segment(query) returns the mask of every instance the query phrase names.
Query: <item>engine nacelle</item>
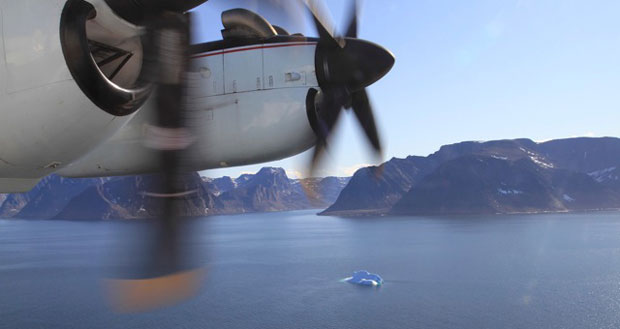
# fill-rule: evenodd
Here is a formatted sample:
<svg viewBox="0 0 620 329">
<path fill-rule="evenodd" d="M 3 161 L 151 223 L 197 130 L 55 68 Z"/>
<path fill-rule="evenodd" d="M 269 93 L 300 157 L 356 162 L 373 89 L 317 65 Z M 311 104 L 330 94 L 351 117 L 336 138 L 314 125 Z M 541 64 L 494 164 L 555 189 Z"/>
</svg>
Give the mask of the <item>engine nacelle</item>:
<svg viewBox="0 0 620 329">
<path fill-rule="evenodd" d="M 138 79 L 141 68 L 139 29 L 123 22 L 102 2 L 94 2 L 97 15 L 89 14 L 81 30 L 69 30 L 70 24 L 77 24 L 77 20 L 72 22 L 63 21 L 62 17 L 68 15 L 67 7 L 81 2 L 82 8 L 88 7 L 88 3 L 78 0 L 31 0 L 27 1 L 0 1 L 0 107 L 0 191 L 14 192 L 28 190 L 41 178 L 64 167 L 82 157 L 108 139 L 132 118 L 131 112 L 138 108 L 141 94 L 137 92 L 127 92 Z M 115 71 L 110 64 L 97 63 L 97 58 L 103 59 L 103 55 L 92 54 L 97 44 L 110 45 L 114 48 L 134 53 L 122 69 L 111 78 Z M 91 64 L 91 77 L 80 84 L 79 72 L 69 68 L 79 62 Z M 111 108 L 104 103 L 111 101 L 121 104 L 124 116 L 109 114 Z M 125 103 L 119 101 L 109 92 L 124 95 Z M 88 92 L 83 89 L 90 86 L 100 86 Z M 115 25 L 116 32 L 110 33 L 109 25 Z"/>
<path fill-rule="evenodd" d="M 150 86 L 140 82 L 140 76 L 142 64 L 142 46 L 138 35 L 129 38 L 110 31 L 106 31 L 105 26 L 101 24 L 106 18 L 97 21 L 97 11 L 94 6 L 83 0 L 68 0 L 62 12 L 60 26 L 60 40 L 66 63 L 75 81 L 87 97 L 101 109 L 115 116 L 122 116 L 132 114 L 143 105 L 150 93 Z"/>
</svg>

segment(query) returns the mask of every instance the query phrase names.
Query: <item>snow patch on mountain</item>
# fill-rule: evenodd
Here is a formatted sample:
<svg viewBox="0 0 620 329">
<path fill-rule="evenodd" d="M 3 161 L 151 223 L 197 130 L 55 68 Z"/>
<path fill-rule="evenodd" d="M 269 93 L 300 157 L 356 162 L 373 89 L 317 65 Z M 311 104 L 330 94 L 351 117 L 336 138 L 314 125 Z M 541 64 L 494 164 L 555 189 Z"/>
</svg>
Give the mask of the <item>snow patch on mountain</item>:
<svg viewBox="0 0 620 329">
<path fill-rule="evenodd" d="M 600 170 L 594 171 L 587 174 L 599 183 L 606 181 L 614 180 L 618 180 L 620 178 L 615 174 L 613 173 L 616 169 L 615 165 L 614 167 L 611 167 Z"/>
</svg>

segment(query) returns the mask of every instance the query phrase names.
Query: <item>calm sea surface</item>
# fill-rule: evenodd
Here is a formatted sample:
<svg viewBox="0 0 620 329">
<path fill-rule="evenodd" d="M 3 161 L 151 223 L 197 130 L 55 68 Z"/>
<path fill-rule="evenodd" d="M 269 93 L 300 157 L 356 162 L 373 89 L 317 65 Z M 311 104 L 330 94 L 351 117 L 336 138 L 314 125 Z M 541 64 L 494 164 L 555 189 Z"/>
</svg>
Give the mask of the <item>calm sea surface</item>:
<svg viewBox="0 0 620 329">
<path fill-rule="evenodd" d="M 145 314 L 118 314 L 110 310 L 103 295 L 100 280 L 118 252 L 119 238 L 137 238 L 141 224 L 120 222 L 79 222 L 0 220 L 0 328 L 150 328 L 535 328 L 620 328 L 620 213 L 572 214 L 454 218 L 368 218 L 358 219 L 319 217 L 310 212 L 283 213 L 216 217 L 199 220 L 194 230 L 198 239 L 195 243 L 208 263 L 207 279 L 198 297 L 178 306 Z M 339 281 L 360 268 L 383 275 L 386 284 L 379 288 L 360 287 Z"/>
</svg>

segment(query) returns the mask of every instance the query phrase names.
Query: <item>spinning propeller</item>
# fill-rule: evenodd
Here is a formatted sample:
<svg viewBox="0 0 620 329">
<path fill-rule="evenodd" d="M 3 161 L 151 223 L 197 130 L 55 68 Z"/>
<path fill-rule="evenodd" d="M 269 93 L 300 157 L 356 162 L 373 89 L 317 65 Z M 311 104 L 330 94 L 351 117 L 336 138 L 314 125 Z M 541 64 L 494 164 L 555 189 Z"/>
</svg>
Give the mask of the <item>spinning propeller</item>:
<svg viewBox="0 0 620 329">
<path fill-rule="evenodd" d="M 337 36 L 333 31 L 333 26 L 319 2 L 308 0 L 306 3 L 313 16 L 315 26 L 319 34 L 315 63 L 317 76 L 321 90 L 312 92 L 308 95 L 308 107 L 312 109 L 310 117 L 311 123 L 317 136 L 317 142 L 310 165 L 310 174 L 313 174 L 327 146 L 328 139 L 331 135 L 343 109 L 352 109 L 366 136 L 375 154 L 380 157 L 382 153 L 382 148 L 374 117 L 373 111 L 365 88 L 377 81 L 389 72 L 395 61 L 394 56 L 386 49 L 376 44 L 358 38 L 357 1 L 354 1 L 346 34 L 342 37 Z"/>
</svg>

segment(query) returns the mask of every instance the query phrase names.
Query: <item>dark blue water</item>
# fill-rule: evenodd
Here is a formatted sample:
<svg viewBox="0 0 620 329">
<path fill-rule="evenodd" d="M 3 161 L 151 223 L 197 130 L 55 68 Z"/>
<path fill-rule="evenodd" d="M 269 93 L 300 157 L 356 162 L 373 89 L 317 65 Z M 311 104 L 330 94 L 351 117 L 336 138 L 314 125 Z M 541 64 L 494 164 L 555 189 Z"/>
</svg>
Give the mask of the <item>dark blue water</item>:
<svg viewBox="0 0 620 329">
<path fill-rule="evenodd" d="M 199 221 L 195 231 L 198 237 L 197 247 L 204 250 L 209 264 L 207 282 L 197 298 L 169 309 L 143 314 L 117 314 L 108 309 L 99 281 L 118 249 L 118 236 L 129 238 L 139 225 L 117 222 L 89 223 L 54 221 L 0 221 L 0 328 L 361 328 L 620 328 L 620 213 L 542 215 L 471 218 L 374 218 L 355 219 L 318 217 L 309 212 L 287 213 L 215 217 Z M 360 287 L 339 281 L 360 268 L 383 275 L 386 284 L 379 288 Z"/>
</svg>

